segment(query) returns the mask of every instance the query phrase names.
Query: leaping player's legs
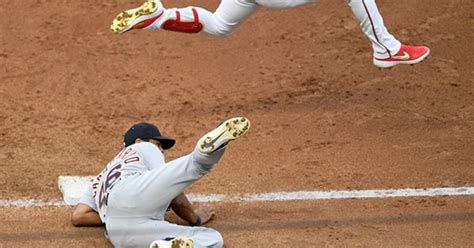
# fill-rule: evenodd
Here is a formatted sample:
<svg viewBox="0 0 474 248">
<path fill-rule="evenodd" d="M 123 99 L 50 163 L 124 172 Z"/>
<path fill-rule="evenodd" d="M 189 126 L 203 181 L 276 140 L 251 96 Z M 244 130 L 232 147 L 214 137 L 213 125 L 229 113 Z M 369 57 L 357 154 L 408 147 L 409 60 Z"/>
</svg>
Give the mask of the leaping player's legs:
<svg viewBox="0 0 474 248">
<path fill-rule="evenodd" d="M 352 10 L 354 14 L 358 19 L 360 23 L 361 28 L 363 32 L 371 42 L 374 52 L 374 57 L 383 58 L 387 58 L 396 53 L 401 48 L 401 43 L 392 35 L 388 31 L 384 24 L 383 19 L 376 5 L 375 0 L 347 0 L 348 3 Z"/>
<path fill-rule="evenodd" d="M 203 33 L 214 36 L 225 36 L 231 33 L 252 14 L 262 6 L 269 8 L 291 8 L 300 6 L 305 4 L 319 2 L 319 0 L 222 0 L 217 10 L 213 13 L 205 9 L 199 7 L 173 8 L 168 9 L 164 8 L 159 0 L 147 0 L 147 2 L 140 7 L 135 9 L 128 10 L 118 15 L 111 26 L 112 31 L 118 33 L 123 33 L 133 29 L 138 29 L 157 30 L 161 29 L 187 33 Z"/>
<path fill-rule="evenodd" d="M 202 31 L 203 33 L 214 36 L 225 36 L 231 33 L 254 12 L 260 7 L 256 4 L 245 0 L 222 0 L 217 10 L 213 13 L 205 9 L 198 7 L 193 7 L 165 9 L 163 17 L 156 21 L 151 25 L 144 29 L 153 30 L 161 29 L 187 33 L 198 33 Z"/>
<path fill-rule="evenodd" d="M 372 44 L 373 50 L 373 62 L 376 66 L 384 68 L 391 67 L 400 64 L 415 64 L 426 58 L 430 52 L 430 48 L 423 46 L 410 46 L 404 45 L 393 36 L 388 31 L 384 24 L 383 19 L 376 5 L 375 0 L 347 0 L 348 3 L 354 14 L 358 19 L 362 30 Z"/>
<path fill-rule="evenodd" d="M 165 17 L 162 21 L 158 21 L 152 24 L 149 29 L 165 29 L 173 31 L 187 32 L 179 26 L 185 27 L 187 23 L 195 23 L 195 26 L 202 26 L 202 31 L 206 34 L 214 36 L 225 36 L 231 33 L 252 14 L 262 6 L 269 8 L 291 8 L 310 3 L 318 2 L 320 0 L 222 0 L 218 8 L 214 13 L 199 7 L 189 7 L 181 9 L 170 9 L 165 11 Z"/>
<path fill-rule="evenodd" d="M 217 10 L 213 13 L 205 9 L 198 7 L 175 8 L 165 9 L 159 0 L 148 0 L 143 5 L 135 9 L 131 9 L 123 12 L 116 17 L 111 26 L 112 31 L 116 33 L 123 33 L 133 29 L 161 30 L 161 29 L 186 33 L 203 33 L 214 36 L 224 36 L 231 33 L 244 21 L 260 7 L 252 0 L 222 0 Z"/>
</svg>

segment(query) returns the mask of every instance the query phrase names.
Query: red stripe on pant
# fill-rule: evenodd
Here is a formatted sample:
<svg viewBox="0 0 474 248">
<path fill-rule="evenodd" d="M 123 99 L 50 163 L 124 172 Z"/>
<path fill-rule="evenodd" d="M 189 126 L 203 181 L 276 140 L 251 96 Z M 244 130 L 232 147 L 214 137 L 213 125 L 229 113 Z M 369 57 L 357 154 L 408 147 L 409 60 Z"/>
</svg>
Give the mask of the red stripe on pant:
<svg viewBox="0 0 474 248">
<path fill-rule="evenodd" d="M 365 0 L 362 0 L 363 5 L 368 16 L 376 41 L 382 46 L 384 47 L 390 57 L 392 57 L 391 53 L 387 47 L 381 43 L 377 35 L 374 24 L 372 18 L 370 14 L 367 6 Z"/>
</svg>

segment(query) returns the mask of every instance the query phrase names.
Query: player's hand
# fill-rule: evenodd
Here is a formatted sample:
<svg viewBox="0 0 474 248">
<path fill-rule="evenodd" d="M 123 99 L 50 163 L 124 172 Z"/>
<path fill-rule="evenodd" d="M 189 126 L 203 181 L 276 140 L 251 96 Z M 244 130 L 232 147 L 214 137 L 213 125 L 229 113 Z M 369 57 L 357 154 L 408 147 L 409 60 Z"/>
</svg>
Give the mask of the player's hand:
<svg viewBox="0 0 474 248">
<path fill-rule="evenodd" d="M 215 216 L 215 212 L 213 207 L 212 207 L 208 204 L 201 204 L 203 205 L 199 205 L 199 206 L 195 211 L 196 214 L 200 216 L 201 220 L 201 225 L 206 223 L 212 220 Z"/>
</svg>

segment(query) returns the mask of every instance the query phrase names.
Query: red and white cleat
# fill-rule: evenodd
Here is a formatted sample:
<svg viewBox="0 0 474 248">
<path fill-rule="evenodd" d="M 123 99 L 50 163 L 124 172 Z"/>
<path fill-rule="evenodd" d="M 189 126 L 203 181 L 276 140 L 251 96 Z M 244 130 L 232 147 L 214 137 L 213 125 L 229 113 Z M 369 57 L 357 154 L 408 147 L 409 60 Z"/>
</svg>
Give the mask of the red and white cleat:
<svg viewBox="0 0 474 248">
<path fill-rule="evenodd" d="M 148 0 L 138 8 L 131 9 L 124 11 L 118 15 L 113 21 L 110 28 L 112 32 L 120 34 L 128 31 L 134 29 L 142 29 L 147 27 L 156 21 L 163 16 L 164 8 L 160 0 Z"/>
<path fill-rule="evenodd" d="M 415 64 L 420 62 L 427 57 L 430 53 L 430 48 L 423 46 L 414 46 L 402 45 L 399 51 L 394 55 L 389 58 L 382 59 L 374 57 L 373 62 L 375 66 L 382 68 L 387 68 L 395 66 L 401 64 Z"/>
</svg>

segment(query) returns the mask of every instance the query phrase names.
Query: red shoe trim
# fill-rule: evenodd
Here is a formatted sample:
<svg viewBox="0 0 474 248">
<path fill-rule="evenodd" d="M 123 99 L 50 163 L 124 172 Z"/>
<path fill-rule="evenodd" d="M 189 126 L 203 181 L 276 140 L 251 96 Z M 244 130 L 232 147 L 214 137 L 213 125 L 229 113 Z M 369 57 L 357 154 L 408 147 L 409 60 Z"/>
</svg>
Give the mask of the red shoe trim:
<svg viewBox="0 0 474 248">
<path fill-rule="evenodd" d="M 138 23 L 128 30 L 127 31 L 133 30 L 136 29 L 141 29 L 145 28 L 149 26 L 159 18 L 163 15 L 164 12 L 163 12 L 158 15 L 158 16 L 148 19 L 145 20 L 139 23 Z"/>
</svg>

